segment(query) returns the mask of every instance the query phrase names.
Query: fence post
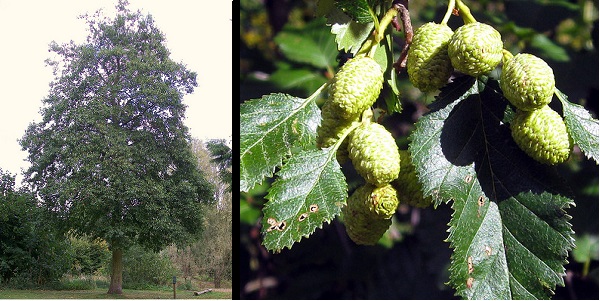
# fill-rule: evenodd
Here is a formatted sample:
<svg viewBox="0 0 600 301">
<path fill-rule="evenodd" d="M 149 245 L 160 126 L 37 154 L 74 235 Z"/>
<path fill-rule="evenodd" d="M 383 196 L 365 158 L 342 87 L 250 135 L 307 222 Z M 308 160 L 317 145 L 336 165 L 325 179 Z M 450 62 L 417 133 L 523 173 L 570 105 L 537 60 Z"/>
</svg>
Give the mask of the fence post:
<svg viewBox="0 0 600 301">
<path fill-rule="evenodd" d="M 173 294 L 175 300 L 176 298 L 176 276 L 173 276 Z"/>
</svg>

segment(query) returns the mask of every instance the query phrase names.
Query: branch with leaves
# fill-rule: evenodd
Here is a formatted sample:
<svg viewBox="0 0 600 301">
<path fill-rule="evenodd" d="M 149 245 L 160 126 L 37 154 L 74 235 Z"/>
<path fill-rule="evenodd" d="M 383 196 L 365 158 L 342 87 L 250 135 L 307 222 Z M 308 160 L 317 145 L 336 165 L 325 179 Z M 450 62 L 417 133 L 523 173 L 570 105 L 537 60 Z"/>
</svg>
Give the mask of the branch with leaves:
<svg viewBox="0 0 600 301">
<path fill-rule="evenodd" d="M 408 1 L 331 1 L 320 1 L 318 15 L 326 17 L 338 49 L 354 55 L 353 61 L 365 56 L 371 58 L 380 66 L 383 85 L 378 101 L 354 112 L 330 114 L 331 106 L 338 105 L 340 93 L 363 94 L 364 77 L 348 75 L 342 67 L 336 76 L 305 99 L 279 93 L 248 101 L 241 105 L 240 176 L 240 191 L 247 191 L 267 178 L 274 178 L 263 212 L 263 244 L 268 250 L 277 252 L 298 242 L 340 215 L 347 227 L 352 223 L 351 238 L 358 233 L 362 239 L 368 234 L 363 226 L 383 208 L 388 212 L 394 198 L 415 206 L 438 205 L 451 202 L 454 213 L 450 221 L 448 242 L 453 250 L 450 268 L 450 284 L 461 297 L 473 299 L 549 298 L 557 285 L 563 285 L 564 267 L 568 251 L 574 247 L 573 233 L 566 210 L 575 203 L 555 166 L 568 159 L 575 144 L 590 159 L 598 162 L 598 121 L 582 106 L 569 102 L 567 97 L 556 88 L 551 68 L 542 60 L 531 55 L 513 55 L 504 48 L 500 34 L 491 26 L 477 21 L 462 0 L 450 0 L 442 23 L 429 22 L 413 32 L 408 9 Z M 422 91 L 440 91 L 428 112 L 415 123 L 415 130 L 409 135 L 408 157 L 398 156 L 384 166 L 392 166 L 399 160 L 415 169 L 399 170 L 412 175 L 389 178 L 379 182 L 372 179 L 388 171 L 383 166 L 377 156 L 386 145 L 366 145 L 367 149 L 356 149 L 367 143 L 355 142 L 362 128 L 386 118 L 378 115 L 382 108 L 390 115 L 402 113 L 398 72 L 406 67 L 411 83 Z M 363 179 L 364 187 L 373 187 L 350 191 L 343 168 L 354 168 Z M 399 31 L 398 15 L 404 29 L 405 44 L 396 60 L 390 25 Z M 406 190 L 409 186 L 428 202 L 408 202 Z M 448 19 L 457 15 L 462 18 L 464 25 L 454 30 L 447 26 Z M 340 92 L 341 76 L 345 82 L 355 82 L 356 89 L 351 85 Z M 340 105 L 357 109 L 358 103 Z M 349 157 L 352 165 L 340 165 Z M 397 183 L 410 178 L 413 184 Z M 324 135 L 333 140 L 323 144 Z M 397 195 L 390 196 L 388 191 L 397 191 Z"/>
</svg>

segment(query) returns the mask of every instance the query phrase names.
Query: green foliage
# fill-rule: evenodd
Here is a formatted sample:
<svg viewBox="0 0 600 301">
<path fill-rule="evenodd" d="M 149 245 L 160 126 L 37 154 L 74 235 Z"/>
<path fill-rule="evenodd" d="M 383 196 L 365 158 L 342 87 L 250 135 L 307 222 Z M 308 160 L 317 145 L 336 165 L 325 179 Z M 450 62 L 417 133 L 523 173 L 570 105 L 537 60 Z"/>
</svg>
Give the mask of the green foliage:
<svg viewBox="0 0 600 301">
<path fill-rule="evenodd" d="M 231 149 L 226 143 L 225 139 L 218 139 L 216 140 L 208 140 L 206 147 L 210 152 L 212 156 L 211 162 L 212 162 L 216 165 L 221 181 L 227 185 L 226 191 L 231 192 L 232 176 L 231 167 L 232 169 L 232 154 Z"/>
<path fill-rule="evenodd" d="M 73 253 L 73 263 L 71 267 L 71 275 L 93 275 L 99 273 L 110 259 L 111 255 L 106 242 L 98 239 L 94 240 L 85 237 L 79 238 L 71 237 L 70 239 L 71 249 Z"/>
<path fill-rule="evenodd" d="M 563 179 L 584 164 L 597 171 L 599 130 L 598 121 L 588 109 L 569 101 L 566 95 L 554 88 L 544 92 L 544 100 L 564 123 L 569 137 L 562 135 L 563 141 L 569 140 L 569 149 L 563 150 L 569 160 L 555 166 L 540 164 L 521 149 L 511 134 L 511 125 L 515 123 L 516 109 L 506 98 L 498 80 L 503 71 L 497 66 L 512 53 L 530 52 L 545 59 L 556 75 L 556 87 L 568 87 L 555 67 L 557 61 L 567 61 L 578 56 L 552 36 L 511 21 L 512 14 L 503 15 L 504 6 L 491 2 L 473 3 L 473 16 L 463 1 L 452 1 L 441 24 L 452 18 L 452 9 L 456 7 L 464 23 L 474 23 L 450 56 L 456 58 L 482 41 L 483 45 L 452 66 L 463 74 L 453 72 L 449 84 L 444 80 L 440 92 L 426 109 L 418 105 L 410 118 L 400 112 L 403 104 L 416 100 L 415 87 L 405 88 L 406 77 L 401 61 L 404 53 L 394 48 L 401 38 L 388 31 L 389 16 L 395 14 L 387 1 L 322 1 L 317 4 L 317 15 L 326 17 L 338 49 L 354 55 L 368 54 L 384 69 L 384 87 L 375 103 L 376 122 L 385 125 L 401 147 L 408 145 L 411 163 L 421 197 L 432 201 L 438 212 L 448 202 L 453 213 L 450 219 L 447 240 L 452 250 L 447 276 L 455 294 L 467 299 L 547 299 L 554 295 L 557 287 L 565 285 L 565 267 L 570 251 L 576 246 L 570 214 L 577 197 Z M 359 242 L 375 243 L 388 226 L 373 229 L 367 221 L 351 225 L 351 217 L 359 215 L 347 206 L 348 192 L 363 184 L 357 164 L 337 164 L 335 155 L 344 139 L 357 130 L 355 126 L 344 126 L 341 135 L 329 117 L 321 123 L 319 132 L 330 130 L 336 133 L 325 145 L 313 142 L 313 127 L 293 128 L 292 123 L 313 124 L 315 113 L 314 103 L 328 116 L 327 107 L 322 105 L 323 94 L 331 99 L 330 85 L 324 85 L 306 100 L 285 94 L 273 94 L 241 104 L 241 128 L 242 133 L 240 190 L 246 193 L 262 182 L 260 189 L 247 194 L 240 204 L 245 213 L 240 217 L 253 228 L 246 239 L 252 241 L 258 228 L 262 226 L 262 244 L 267 250 L 278 252 L 311 235 L 318 240 L 320 264 L 325 260 L 326 252 L 337 248 L 322 245 L 328 240 L 338 244 L 339 228 L 334 224 L 336 236 L 313 232 L 339 215 L 342 208 L 344 222 L 352 240 L 359 228 Z M 576 242 L 586 250 L 574 252 L 587 273 L 592 256 L 587 256 L 596 245 L 592 240 L 581 239 Z M 427 16 L 430 23 L 435 15 L 421 3 L 411 2 L 411 15 Z M 314 257 L 301 259 L 297 254 L 305 254 L 307 250 L 295 245 L 298 253 L 282 252 L 291 258 L 288 264 L 301 266 Z M 347 254 L 337 255 L 347 258 L 356 250 L 343 234 L 339 239 Z M 306 272 L 306 278 L 316 278 L 325 284 L 333 275 Z M 408 270 L 422 268 L 419 264 L 397 267 L 404 282 Z M 252 227 L 252 221 L 261 205 L 263 216 L 259 226 Z M 316 281 L 294 279 L 294 289 L 299 291 L 303 284 Z M 519 90 L 530 89 L 529 81 L 518 78 Z M 565 2 L 557 6 L 566 7 L 569 15 L 579 7 Z M 313 215 L 313 205 L 320 210 L 327 209 L 326 216 Z M 262 137 L 277 132 L 278 144 Z M 367 291 L 382 286 L 365 280 Z M 413 119 L 408 129 L 395 121 Z M 334 261 L 334 265 L 355 267 L 354 263 Z M 268 190 L 264 206 L 260 200 L 262 190 Z M 378 279 L 372 282 L 394 283 L 395 279 Z M 451 21 L 447 25 L 454 30 L 462 25 Z M 485 57 L 491 43 L 493 58 Z M 489 17 L 485 22 L 475 23 L 482 15 Z M 272 107 L 278 108 L 276 118 L 271 116 Z M 256 147 L 257 153 L 249 150 L 245 143 Z M 286 99 L 286 106 L 271 103 Z M 390 236 L 398 235 L 395 227 L 391 227 Z M 411 221 L 421 211 L 412 210 Z M 255 252 L 254 245 L 247 243 L 250 253 Z M 389 268 L 387 257 L 381 264 Z M 400 98 L 400 89 L 408 92 Z M 391 116 L 379 113 L 385 109 Z M 412 209 L 400 208 L 401 213 Z M 535 3 L 540 8 L 547 4 Z M 397 197 L 402 205 L 402 194 Z M 478 36 L 484 30 L 489 34 Z"/>
<path fill-rule="evenodd" d="M 124 254 L 123 259 L 124 270 L 123 271 L 123 278 L 124 288 L 137 289 L 146 289 L 150 286 L 158 286 L 167 285 L 172 282 L 172 277 L 178 274 L 177 272 L 166 254 L 149 251 L 138 245 L 134 245 Z"/>
<path fill-rule="evenodd" d="M 67 241 L 62 235 L 55 233 L 54 229 L 47 222 L 47 216 L 43 209 L 37 207 L 33 195 L 25 191 L 14 191 L 14 177 L 0 169 L 1 179 L 0 185 L 4 190 L 0 197 L 0 282 L 11 287 L 22 288 L 46 284 L 58 280 L 70 267 L 71 258 L 72 254 Z"/>
<path fill-rule="evenodd" d="M 498 83 L 492 79 L 485 82 L 464 78 L 444 88 L 431 113 L 420 119 L 413 134 L 410 149 L 417 173 L 422 183 L 425 194 L 435 197 L 437 206 L 440 202 L 452 200 L 455 212 L 450 223 L 450 233 L 448 240 L 454 249 L 452 258 L 450 283 L 457 289 L 457 294 L 474 299 L 548 298 L 557 284 L 564 285 L 562 278 L 567 251 L 574 246 L 568 216 L 563 209 L 573 205 L 572 200 L 559 194 L 560 182 L 555 171 L 540 165 L 522 153 L 512 141 L 508 127 L 501 122 L 508 102 L 499 95 Z M 545 233 L 542 238 L 534 233 Z"/>
<path fill-rule="evenodd" d="M 310 97 L 306 100 L 282 94 L 272 94 L 261 99 L 247 102 L 240 108 L 240 121 L 244 126 L 240 128 L 240 158 L 241 162 L 240 177 L 240 191 L 246 191 L 261 181 L 266 176 L 271 176 L 275 168 L 280 166 L 284 158 L 290 155 L 290 150 L 296 147 L 303 147 L 314 143 L 319 116 L 318 109 Z"/>
</svg>

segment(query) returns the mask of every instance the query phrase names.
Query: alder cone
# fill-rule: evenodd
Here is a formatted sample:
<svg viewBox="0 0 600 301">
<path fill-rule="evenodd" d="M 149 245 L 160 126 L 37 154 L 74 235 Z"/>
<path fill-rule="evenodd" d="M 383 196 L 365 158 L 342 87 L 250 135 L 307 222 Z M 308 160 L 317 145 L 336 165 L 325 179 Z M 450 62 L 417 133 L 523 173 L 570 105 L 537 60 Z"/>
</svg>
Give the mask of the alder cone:
<svg viewBox="0 0 600 301">
<path fill-rule="evenodd" d="M 407 57 L 407 70 L 411 83 L 416 87 L 423 92 L 427 92 L 436 90 L 444 86 L 447 82 L 452 73 L 453 69 L 448 52 L 448 43 L 454 32 L 446 25 L 438 24 L 431 22 L 423 25 L 416 31 L 409 49 Z"/>
<path fill-rule="evenodd" d="M 398 178 L 391 183 L 393 187 L 397 190 L 398 195 L 398 199 L 414 207 L 425 208 L 431 205 L 433 201 L 431 196 L 423 198 L 422 187 L 418 180 L 414 166 L 412 164 L 409 151 L 405 150 L 399 150 L 400 158 L 400 171 Z"/>
<path fill-rule="evenodd" d="M 339 118 L 346 119 L 352 119 L 359 116 L 360 114 L 374 104 L 383 86 L 383 72 L 379 64 L 370 57 L 362 56 L 348 60 L 335 75 L 330 88 L 329 98 L 332 104 L 332 109 Z"/>
<path fill-rule="evenodd" d="M 543 60 L 531 54 L 518 54 L 508 60 L 503 64 L 502 73 L 500 80 L 500 86 L 505 97 L 517 108 L 524 111 L 531 111 L 542 108 L 551 102 L 555 86 L 555 80 L 552 68 Z"/>
<path fill-rule="evenodd" d="M 524 111 L 518 109 L 510 126 L 513 139 L 520 148 L 532 158 L 541 163 L 552 165 L 564 162 L 568 159 L 572 148 L 572 141 L 568 134 L 565 123 L 559 114 L 554 111 L 548 106 L 545 106 L 540 109 L 532 111 Z"/>
<path fill-rule="evenodd" d="M 379 187 L 386 185 L 398 177 L 400 170 L 400 166 L 398 148 L 394 139 L 390 132 L 382 125 L 375 123 L 366 122 L 358 126 L 350 135 L 348 146 L 349 156 L 357 172 L 369 183 Z"/>
<path fill-rule="evenodd" d="M 500 33 L 491 26 L 483 23 L 475 22 L 460 26 L 454 33 L 448 44 L 448 54 L 454 68 L 459 71 L 474 77 L 489 73 L 499 64 L 502 59 L 503 44 Z"/>
<path fill-rule="evenodd" d="M 398 206 L 397 192 L 390 184 L 382 187 L 378 187 L 368 184 L 358 188 L 350 197 L 347 202 L 347 206 L 342 208 L 343 218 L 348 235 L 356 244 L 367 245 L 375 245 L 391 224 L 391 218 Z"/>
</svg>

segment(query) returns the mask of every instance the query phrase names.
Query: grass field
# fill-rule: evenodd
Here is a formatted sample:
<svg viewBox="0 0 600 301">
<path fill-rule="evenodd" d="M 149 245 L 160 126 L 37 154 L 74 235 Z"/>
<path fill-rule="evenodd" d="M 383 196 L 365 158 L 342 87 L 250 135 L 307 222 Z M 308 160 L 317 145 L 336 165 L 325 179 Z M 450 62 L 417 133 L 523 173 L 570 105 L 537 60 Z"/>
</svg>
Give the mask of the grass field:
<svg viewBox="0 0 600 301">
<path fill-rule="evenodd" d="M 122 295 L 108 295 L 106 288 L 99 288 L 94 290 L 57 291 L 49 290 L 4 290 L 0 289 L 0 299 L 173 299 L 173 291 L 145 290 L 134 290 L 124 289 Z M 177 299 L 232 299 L 232 291 L 214 291 L 203 294 L 199 296 L 193 296 L 193 291 L 189 291 L 177 290 Z"/>
</svg>

